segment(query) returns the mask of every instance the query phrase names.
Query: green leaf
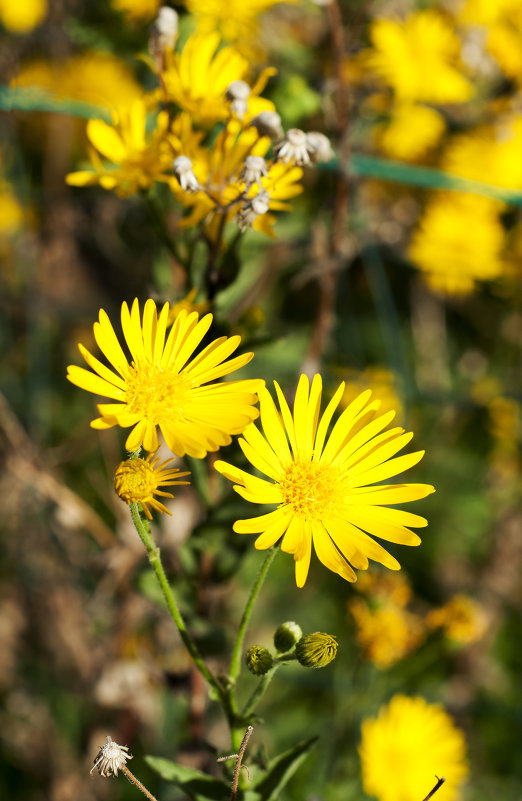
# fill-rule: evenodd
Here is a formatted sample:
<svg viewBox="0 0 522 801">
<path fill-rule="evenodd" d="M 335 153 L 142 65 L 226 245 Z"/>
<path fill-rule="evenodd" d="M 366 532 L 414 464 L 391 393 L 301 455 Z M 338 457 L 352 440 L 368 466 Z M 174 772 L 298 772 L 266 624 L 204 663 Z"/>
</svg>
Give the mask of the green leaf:
<svg viewBox="0 0 522 801">
<path fill-rule="evenodd" d="M 154 770 L 165 780 L 173 783 L 179 787 L 195 801 L 230 801 L 230 789 L 228 785 L 208 775 L 189 767 L 183 766 L 164 758 L 146 755 L 145 759 L 148 765 Z"/>
<path fill-rule="evenodd" d="M 275 801 L 286 784 L 304 760 L 313 746 L 314 746 L 318 738 L 315 737 L 302 741 L 292 748 L 284 752 L 273 759 L 268 764 L 266 773 L 253 789 L 258 793 L 262 801 Z"/>
<path fill-rule="evenodd" d="M 481 195 L 506 202 L 518 206 L 522 206 L 522 193 L 481 182 L 467 179 L 433 168 L 420 166 L 357 153 L 352 155 L 348 167 L 348 173 L 355 176 L 369 177 L 432 189 L 460 191 Z M 331 162 L 330 167 L 336 164 Z"/>
<path fill-rule="evenodd" d="M 32 112 L 40 111 L 66 114 L 87 119 L 101 119 L 107 122 L 111 122 L 111 116 L 109 110 L 100 106 L 72 99 L 59 98 L 43 88 L 35 87 L 28 87 L 12 88 L 5 86 L 0 86 L 0 110 L 8 111 L 17 110 Z"/>
</svg>

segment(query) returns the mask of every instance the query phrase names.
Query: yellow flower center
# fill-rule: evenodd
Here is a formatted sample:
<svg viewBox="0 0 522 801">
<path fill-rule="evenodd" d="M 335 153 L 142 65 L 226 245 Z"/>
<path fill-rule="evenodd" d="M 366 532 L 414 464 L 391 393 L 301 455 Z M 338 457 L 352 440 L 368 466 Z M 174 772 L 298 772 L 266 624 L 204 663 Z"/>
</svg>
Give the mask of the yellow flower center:
<svg viewBox="0 0 522 801">
<path fill-rule="evenodd" d="M 151 500 L 157 487 L 157 482 L 155 473 L 149 462 L 138 458 L 122 462 L 118 466 L 115 471 L 114 478 L 114 485 L 116 492 L 121 499 L 128 503 L 136 503 Z"/>
<path fill-rule="evenodd" d="M 156 365 L 145 363 L 133 363 L 126 374 L 127 394 L 126 399 L 129 413 L 145 418 L 154 424 L 159 424 L 167 416 L 171 419 L 174 414 L 184 418 L 184 411 L 187 407 L 188 394 L 191 384 L 190 380 L 186 377 Z"/>
<path fill-rule="evenodd" d="M 303 517 L 320 519 L 331 510 L 332 505 L 339 500 L 338 484 L 340 471 L 331 465 L 323 465 L 305 460 L 297 460 L 289 465 L 280 484 L 283 499 L 283 503 L 291 505 L 295 513 Z"/>
</svg>

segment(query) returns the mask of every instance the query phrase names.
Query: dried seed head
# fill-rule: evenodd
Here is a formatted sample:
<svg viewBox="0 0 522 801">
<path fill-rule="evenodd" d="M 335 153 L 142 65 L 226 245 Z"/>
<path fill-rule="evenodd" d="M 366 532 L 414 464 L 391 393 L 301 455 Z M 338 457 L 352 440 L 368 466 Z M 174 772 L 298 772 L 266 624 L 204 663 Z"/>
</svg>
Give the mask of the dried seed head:
<svg viewBox="0 0 522 801">
<path fill-rule="evenodd" d="M 255 127 L 257 129 L 259 136 L 268 136 L 274 139 L 278 139 L 283 137 L 283 130 L 280 115 L 274 111 L 262 111 L 251 120 L 250 125 Z"/>
<path fill-rule="evenodd" d="M 320 132 L 312 131 L 307 133 L 306 134 L 306 144 L 308 153 L 312 162 L 316 163 L 321 162 L 329 162 L 335 155 L 328 138 Z"/>
<path fill-rule="evenodd" d="M 107 736 L 107 743 L 101 747 L 95 758 L 93 766 L 90 772 L 92 774 L 96 768 L 100 775 L 106 777 L 113 775 L 117 776 L 119 771 L 125 764 L 127 760 L 134 758 L 128 753 L 128 747 L 120 745 L 113 741 L 110 736 Z"/>
<path fill-rule="evenodd" d="M 151 28 L 149 40 L 149 50 L 155 58 L 162 56 L 166 50 L 172 50 L 175 44 L 178 32 L 178 16 L 174 9 L 163 5 L 158 11 L 158 15 Z"/>
<path fill-rule="evenodd" d="M 236 115 L 241 120 L 244 116 L 247 110 L 248 99 L 251 90 L 248 84 L 241 80 L 236 80 L 230 83 L 225 93 L 226 100 L 230 102 L 231 113 Z"/>
<path fill-rule="evenodd" d="M 237 222 L 241 231 L 245 231 L 255 220 L 259 216 L 265 214 L 269 208 L 270 196 L 266 191 L 262 190 L 256 195 L 246 201 L 237 214 Z"/>
<path fill-rule="evenodd" d="M 254 156 L 252 155 L 247 157 L 240 175 L 240 179 L 244 181 L 246 190 L 247 192 L 256 182 L 261 189 L 261 176 L 267 177 L 267 166 L 264 158 L 260 156 Z"/>
<path fill-rule="evenodd" d="M 193 171 L 193 167 L 191 159 L 186 156 L 182 155 L 175 158 L 173 164 L 174 173 L 184 191 L 191 192 L 199 191 L 201 187 Z"/>
<path fill-rule="evenodd" d="M 307 146 L 307 140 L 306 135 L 302 130 L 293 128 L 288 130 L 285 137 L 274 147 L 274 151 L 279 159 L 285 163 L 293 161 L 300 166 L 310 163 L 310 158 Z"/>
</svg>

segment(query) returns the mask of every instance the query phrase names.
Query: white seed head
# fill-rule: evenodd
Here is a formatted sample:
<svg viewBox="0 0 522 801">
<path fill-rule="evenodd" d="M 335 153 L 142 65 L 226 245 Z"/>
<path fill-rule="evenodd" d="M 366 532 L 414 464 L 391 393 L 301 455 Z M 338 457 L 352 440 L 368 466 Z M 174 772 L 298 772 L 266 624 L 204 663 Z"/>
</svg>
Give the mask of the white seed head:
<svg viewBox="0 0 522 801">
<path fill-rule="evenodd" d="M 310 158 L 307 146 L 307 140 L 306 135 L 302 130 L 293 128 L 288 130 L 285 137 L 273 148 L 278 158 L 285 163 L 293 161 L 300 166 L 310 163 Z"/>
<path fill-rule="evenodd" d="M 183 154 L 174 159 L 173 166 L 174 173 L 181 186 L 182 190 L 189 192 L 199 191 L 201 187 L 193 171 L 193 167 L 191 159 Z"/>
<path fill-rule="evenodd" d="M 265 190 L 261 190 L 258 194 L 246 201 L 237 214 L 237 222 L 241 231 L 243 231 L 252 224 L 257 217 L 266 213 L 269 208 L 270 196 Z"/>
<path fill-rule="evenodd" d="M 250 125 L 255 127 L 257 129 L 259 136 L 268 136 L 274 139 L 280 139 L 283 135 L 283 130 L 280 116 L 277 112 L 271 111 L 262 111 L 251 120 Z"/>
<path fill-rule="evenodd" d="M 261 176 L 267 177 L 267 166 L 264 158 L 259 156 L 250 155 L 246 159 L 239 178 L 244 181 L 246 192 L 256 183 L 261 187 Z"/>
<path fill-rule="evenodd" d="M 225 93 L 226 100 L 230 102 L 231 113 L 236 115 L 240 119 L 242 120 L 247 110 L 248 99 L 251 90 L 248 84 L 241 80 L 236 80 L 230 83 Z"/>
<path fill-rule="evenodd" d="M 158 15 L 151 29 L 149 41 L 149 49 L 153 56 L 162 56 L 166 50 L 172 50 L 175 44 L 178 32 L 178 16 L 174 9 L 163 5 L 158 11 Z"/>
<path fill-rule="evenodd" d="M 107 743 L 101 747 L 95 758 L 93 766 L 90 772 L 92 774 L 96 768 L 100 775 L 106 777 L 113 775 L 117 776 L 119 771 L 125 764 L 127 760 L 134 758 L 128 753 L 128 747 L 120 745 L 113 741 L 110 736 L 107 736 Z"/>
<path fill-rule="evenodd" d="M 312 131 L 307 133 L 306 134 L 306 144 L 308 153 L 312 162 L 316 163 L 321 162 L 329 162 L 335 155 L 328 138 L 320 132 Z"/>
</svg>

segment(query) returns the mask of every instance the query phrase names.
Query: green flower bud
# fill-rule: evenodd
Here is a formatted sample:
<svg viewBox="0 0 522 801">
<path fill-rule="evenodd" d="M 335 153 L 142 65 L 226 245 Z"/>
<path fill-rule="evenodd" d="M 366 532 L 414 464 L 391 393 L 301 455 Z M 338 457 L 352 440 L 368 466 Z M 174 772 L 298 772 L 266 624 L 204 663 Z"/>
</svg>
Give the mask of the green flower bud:
<svg viewBox="0 0 522 801">
<path fill-rule="evenodd" d="M 297 642 L 295 650 L 296 656 L 300 664 L 306 667 L 312 667 L 317 668 L 324 667 L 330 663 L 336 657 L 338 646 L 336 639 L 333 635 L 320 632 L 316 632 L 303 637 Z"/>
<path fill-rule="evenodd" d="M 273 667 L 273 658 L 270 652 L 266 648 L 254 645 L 245 653 L 245 662 L 248 669 L 252 674 L 260 676 L 265 674 Z"/>
<path fill-rule="evenodd" d="M 297 642 L 301 639 L 303 635 L 300 627 L 295 621 L 290 621 L 280 624 L 274 634 L 274 644 L 276 649 L 280 652 L 284 653 L 292 649 Z"/>
</svg>

